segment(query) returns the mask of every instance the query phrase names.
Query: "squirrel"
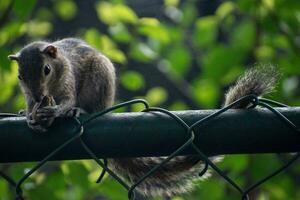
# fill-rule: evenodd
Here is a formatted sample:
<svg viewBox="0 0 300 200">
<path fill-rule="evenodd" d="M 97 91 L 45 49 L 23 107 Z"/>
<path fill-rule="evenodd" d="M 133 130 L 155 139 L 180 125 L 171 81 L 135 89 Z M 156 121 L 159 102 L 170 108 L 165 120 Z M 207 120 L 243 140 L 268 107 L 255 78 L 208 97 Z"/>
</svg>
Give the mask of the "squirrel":
<svg viewBox="0 0 300 200">
<path fill-rule="evenodd" d="M 74 38 L 68 38 L 52 42 L 39 41 L 31 43 L 20 50 L 17 54 L 9 56 L 9 59 L 17 61 L 19 68 L 19 79 L 20 85 L 25 96 L 27 107 L 25 113 L 27 121 L 29 127 L 38 132 L 45 132 L 49 127 L 55 117 L 62 116 L 72 116 L 77 115 L 83 112 L 90 113 L 95 113 L 111 106 L 114 100 L 116 87 L 116 76 L 114 67 L 111 61 L 105 56 L 82 40 Z M 202 170 L 203 164 L 198 156 L 192 155 L 187 156 L 177 156 L 160 168 L 136 188 L 141 194 L 153 196 L 158 195 L 168 197 L 181 194 L 190 191 L 193 187 L 193 180 L 202 179 L 208 177 L 209 173 L 199 177 L 198 173 Z M 230 88 L 225 97 L 225 106 L 244 96 L 252 94 L 259 96 L 271 91 L 277 81 L 277 77 L 275 68 L 271 66 L 265 67 L 256 67 L 246 72 L 245 75 L 238 79 L 237 84 Z M 164 159 L 163 157 L 143 157 L 139 158 L 118 158 L 108 159 L 109 167 L 129 183 L 133 183 Z M 234 108 L 246 108 L 248 105 L 238 105 Z M 216 162 L 218 158 L 210 158 Z"/>
<path fill-rule="evenodd" d="M 100 111 L 112 105 L 114 100 L 115 92 L 115 70 L 113 65 L 108 58 L 81 40 L 73 38 L 68 38 L 51 43 L 42 41 L 34 42 L 26 46 L 16 54 L 7 57 L 18 62 L 18 69 L 19 73 L 18 77 L 21 88 L 25 96 L 27 107 L 25 113 L 29 127 L 38 132 L 45 132 L 48 127 L 42 126 L 42 122 L 52 121 L 54 117 L 63 116 L 69 116 L 78 115 L 81 113 L 91 113 Z M 41 102 L 45 96 L 51 96 L 54 100 L 54 106 L 42 106 L 32 112 L 36 103 Z"/>
</svg>

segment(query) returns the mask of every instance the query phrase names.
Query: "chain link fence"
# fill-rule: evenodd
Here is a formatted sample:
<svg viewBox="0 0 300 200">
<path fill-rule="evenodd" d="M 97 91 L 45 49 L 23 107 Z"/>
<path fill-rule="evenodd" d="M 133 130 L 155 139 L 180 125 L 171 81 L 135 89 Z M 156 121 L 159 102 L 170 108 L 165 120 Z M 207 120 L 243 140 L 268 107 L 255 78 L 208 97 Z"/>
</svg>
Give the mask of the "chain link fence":
<svg viewBox="0 0 300 200">
<path fill-rule="evenodd" d="M 165 109 L 156 107 L 150 107 L 146 101 L 141 99 L 134 100 L 119 104 L 98 113 L 96 113 L 85 119 L 73 118 L 73 121 L 76 127 L 74 134 L 41 160 L 18 181 L 13 180 L 10 176 L 0 171 L 0 176 L 7 181 L 7 183 L 15 189 L 16 200 L 24 200 L 22 186 L 27 179 L 60 152 L 64 151 L 68 145 L 76 141 L 80 143 L 84 150 L 89 156 L 89 158 L 94 160 L 98 164 L 102 171 L 97 181 L 97 183 L 101 182 L 106 172 L 125 188 L 128 192 L 128 199 L 132 200 L 136 199 L 136 188 L 159 169 L 176 156 L 181 155 L 187 149 L 192 149 L 193 153 L 198 155 L 204 164 L 204 168 L 199 172 L 199 176 L 203 176 L 210 167 L 225 180 L 235 190 L 240 194 L 242 200 L 249 200 L 249 193 L 287 168 L 295 162 L 300 157 L 299 153 L 294 154 L 290 160 L 278 169 L 267 175 L 260 180 L 246 188 L 241 187 L 209 159 L 209 155 L 203 152 L 201 146 L 195 144 L 195 128 L 198 128 L 210 122 L 236 105 L 241 104 L 249 103 L 251 109 L 259 106 L 267 109 L 296 134 L 300 134 L 299 128 L 275 107 L 286 107 L 288 106 L 265 98 L 259 98 L 254 95 L 250 95 L 244 97 L 225 107 L 191 124 L 189 124 L 178 115 Z M 172 153 L 164 159 L 161 163 L 154 167 L 135 182 L 130 185 L 121 178 L 109 168 L 107 159 L 100 160 L 94 151 L 90 148 L 88 143 L 84 139 L 85 129 L 92 121 L 105 115 L 122 107 L 128 106 L 134 104 L 143 104 L 145 108 L 142 112 L 158 112 L 165 115 L 182 127 L 185 131 L 188 139 Z M 0 117 L 5 118 L 19 115 L 8 114 L 2 113 Z"/>
</svg>

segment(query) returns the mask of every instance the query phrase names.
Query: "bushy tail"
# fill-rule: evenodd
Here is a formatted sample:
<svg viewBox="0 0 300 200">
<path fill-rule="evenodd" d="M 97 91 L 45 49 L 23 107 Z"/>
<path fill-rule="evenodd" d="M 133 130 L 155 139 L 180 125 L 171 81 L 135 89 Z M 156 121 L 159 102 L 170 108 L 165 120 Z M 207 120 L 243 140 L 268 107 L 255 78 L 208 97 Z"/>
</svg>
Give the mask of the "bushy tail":
<svg viewBox="0 0 300 200">
<path fill-rule="evenodd" d="M 144 195 L 148 196 L 160 196 L 169 197 L 180 194 L 185 193 L 193 189 L 193 180 L 204 179 L 208 177 L 210 173 L 207 173 L 203 176 L 199 177 L 199 174 L 204 167 L 203 163 L 199 161 L 199 156 L 177 156 L 164 165 L 160 168 L 153 174 L 143 181 L 136 189 Z M 162 162 L 166 158 L 160 157 L 146 157 L 148 158 L 112 159 L 109 162 L 116 172 L 123 177 L 125 177 L 132 184 L 139 180 L 142 176 L 148 172 L 154 167 Z"/>
<path fill-rule="evenodd" d="M 198 156 L 177 156 L 163 166 L 139 185 L 136 189 L 140 192 L 145 195 L 173 196 L 190 191 L 193 187 L 193 180 L 200 179 L 199 174 L 204 167 Z M 247 71 L 244 76 L 240 77 L 235 85 L 228 90 L 226 97 L 225 106 L 244 96 L 252 94 L 259 96 L 269 92 L 273 89 L 278 77 L 278 73 L 275 67 L 269 65 L 267 66 L 262 66 L 253 68 Z M 109 162 L 112 169 L 132 184 L 134 183 L 151 169 L 162 162 L 165 159 L 161 157 L 148 157 L 146 158 L 111 159 Z M 210 159 L 214 162 L 216 162 L 221 159 L 221 157 L 215 157 Z M 234 108 L 246 108 L 248 105 L 238 105 Z M 200 178 L 203 179 L 209 176 L 209 172 Z"/>
<path fill-rule="evenodd" d="M 253 94 L 253 95 L 260 96 L 268 93 L 272 91 L 274 88 L 279 78 L 279 73 L 277 69 L 273 66 L 271 65 L 264 65 L 262 66 L 254 66 L 256 67 L 250 69 L 242 76 L 238 79 L 235 85 L 230 88 L 226 94 L 225 99 L 225 106 L 226 106 L 241 98 L 242 97 Z M 243 104 L 239 104 L 234 107 L 235 108 L 246 108 L 248 105 Z"/>
</svg>

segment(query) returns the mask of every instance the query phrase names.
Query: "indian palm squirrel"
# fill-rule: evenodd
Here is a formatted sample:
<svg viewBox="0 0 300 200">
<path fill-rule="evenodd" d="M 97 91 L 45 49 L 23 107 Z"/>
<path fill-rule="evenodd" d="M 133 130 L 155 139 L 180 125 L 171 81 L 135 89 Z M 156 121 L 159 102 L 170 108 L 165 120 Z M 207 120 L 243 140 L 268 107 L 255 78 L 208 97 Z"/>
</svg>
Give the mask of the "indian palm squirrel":
<svg viewBox="0 0 300 200">
<path fill-rule="evenodd" d="M 113 105 L 115 95 L 116 81 L 115 69 L 111 61 L 104 55 L 80 39 L 72 38 L 68 38 L 52 42 L 39 41 L 31 43 L 23 48 L 17 53 L 8 57 L 18 62 L 19 70 L 19 82 L 26 99 L 26 117 L 29 127 L 38 132 L 43 132 L 47 130 L 52 123 L 54 118 L 60 116 L 68 116 L 77 115 L 82 112 L 91 113 L 98 112 Z M 198 156 L 191 155 L 189 156 L 181 156 L 175 157 L 142 183 L 137 189 L 145 195 L 152 195 L 171 196 L 180 194 L 188 191 L 193 188 L 193 180 L 201 179 L 197 174 L 202 170 L 203 165 Z M 269 66 L 267 67 L 256 67 L 247 71 L 242 77 L 240 77 L 235 85 L 231 87 L 225 96 L 225 106 L 244 96 L 252 94 L 259 96 L 271 91 L 276 83 L 277 79 L 275 67 Z M 165 158 L 159 157 L 142 157 L 140 158 L 119 158 L 109 159 L 109 166 L 125 180 L 132 183 L 136 181 L 153 167 L 160 163 Z M 234 108 L 246 108 L 248 105 L 238 105 Z"/>
</svg>

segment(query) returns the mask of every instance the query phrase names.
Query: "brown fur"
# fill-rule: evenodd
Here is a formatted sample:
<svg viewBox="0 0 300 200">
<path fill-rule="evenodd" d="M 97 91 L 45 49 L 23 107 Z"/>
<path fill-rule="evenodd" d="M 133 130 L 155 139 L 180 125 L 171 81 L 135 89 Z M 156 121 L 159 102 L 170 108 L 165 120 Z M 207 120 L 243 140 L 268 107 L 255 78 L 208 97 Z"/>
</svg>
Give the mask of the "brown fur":
<svg viewBox="0 0 300 200">
<path fill-rule="evenodd" d="M 68 115 L 69 111 L 76 107 L 82 109 L 86 112 L 93 113 L 101 110 L 112 105 L 114 100 L 115 88 L 115 73 L 113 65 L 110 60 L 93 48 L 88 45 L 83 41 L 75 38 L 68 38 L 51 43 L 42 41 L 34 42 L 26 46 L 22 49 L 16 55 L 19 67 L 20 84 L 25 96 L 27 103 L 27 120 L 30 127 L 37 131 L 45 131 L 48 127 L 40 127 L 43 121 L 50 121 L 55 117 L 63 115 Z M 32 120 L 32 110 L 35 104 L 39 102 L 44 96 L 52 96 L 57 106 L 53 106 L 45 108 L 41 108 L 36 111 L 38 118 L 42 119 L 40 122 Z M 50 74 L 44 75 L 44 69 L 46 65 L 50 66 L 51 70 Z M 55 47 L 55 51 L 48 47 Z M 46 51 L 50 49 L 50 54 Z"/>
</svg>

